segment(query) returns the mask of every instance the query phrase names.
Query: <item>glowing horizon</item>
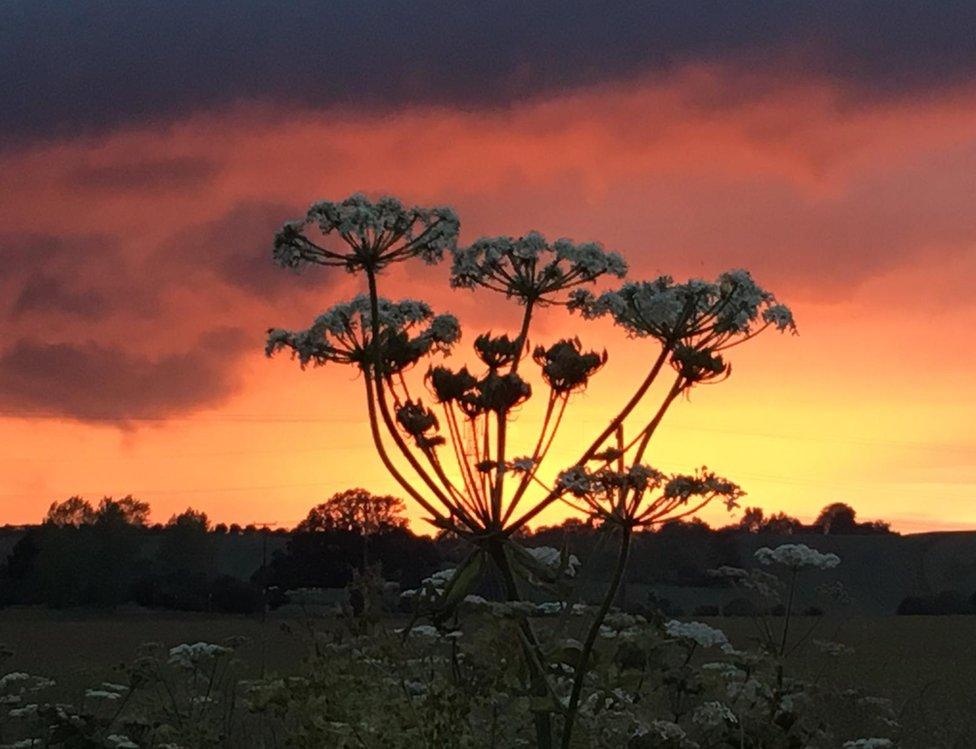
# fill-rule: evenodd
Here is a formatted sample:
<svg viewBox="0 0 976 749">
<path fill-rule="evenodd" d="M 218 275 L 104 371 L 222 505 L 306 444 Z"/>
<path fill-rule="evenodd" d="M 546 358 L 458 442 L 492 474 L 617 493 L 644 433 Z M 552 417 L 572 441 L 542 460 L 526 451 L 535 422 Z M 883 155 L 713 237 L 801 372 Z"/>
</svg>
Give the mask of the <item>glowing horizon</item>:
<svg viewBox="0 0 976 749">
<path fill-rule="evenodd" d="M 966 281 L 976 270 L 972 175 L 976 162 L 976 89 L 960 83 L 930 92 L 853 101 L 845 83 L 821 72 L 764 82 L 730 65 L 706 61 L 518 97 L 504 105 L 443 101 L 399 102 L 379 112 L 359 106 L 239 102 L 119 123 L 101 130 L 16 141 L 0 150 L 0 253 L 8 270 L 0 278 L 5 306 L 0 378 L 0 525 L 38 522 L 50 504 L 77 493 L 91 500 L 130 493 L 151 503 L 155 522 L 192 506 L 219 522 L 296 524 L 314 503 L 353 485 L 402 496 L 375 456 L 368 436 L 361 385 L 347 368 L 301 371 L 285 357 L 263 358 L 264 331 L 271 326 L 303 327 L 321 310 L 361 289 L 357 278 L 312 269 L 299 278 L 272 265 L 272 231 L 316 200 L 391 193 L 412 204 L 452 204 L 461 216 L 461 240 L 539 230 L 549 236 L 599 241 L 628 258 L 631 278 L 709 276 L 741 266 L 795 310 L 799 337 L 768 335 L 732 353 L 733 377 L 676 404 L 656 438 L 650 462 L 670 472 L 706 465 L 744 486 L 744 502 L 810 520 L 830 501 L 849 502 L 862 520 L 883 519 L 902 532 L 976 527 L 976 396 L 972 394 L 974 303 Z M 577 332 L 587 348 L 607 347 L 611 359 L 585 395 L 570 402 L 566 423 L 547 464 L 550 472 L 570 462 L 626 397 L 647 347 L 602 323 L 587 325 L 554 313 L 540 331 L 546 342 Z M 480 331 L 512 328 L 512 313 L 483 292 L 449 291 L 444 267 L 429 272 L 420 263 L 388 274 L 386 295 L 426 299 L 439 311 L 455 311 L 464 326 L 463 352 Z M 717 506 L 701 514 L 712 525 L 732 522 Z M 527 426 L 539 416 L 531 405 L 519 417 Z M 553 510 L 539 519 L 548 524 L 564 516 Z"/>
</svg>

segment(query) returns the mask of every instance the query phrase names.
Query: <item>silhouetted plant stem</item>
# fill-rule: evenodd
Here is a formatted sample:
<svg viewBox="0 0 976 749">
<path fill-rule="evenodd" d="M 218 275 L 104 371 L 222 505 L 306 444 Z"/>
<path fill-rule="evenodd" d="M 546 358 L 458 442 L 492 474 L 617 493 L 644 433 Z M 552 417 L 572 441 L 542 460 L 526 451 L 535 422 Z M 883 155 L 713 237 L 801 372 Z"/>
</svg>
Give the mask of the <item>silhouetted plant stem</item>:
<svg viewBox="0 0 976 749">
<path fill-rule="evenodd" d="M 632 531 L 628 526 L 621 526 L 621 538 L 617 561 L 610 585 L 593 622 L 589 630 L 576 666 L 572 690 L 565 714 L 561 745 L 563 749 L 570 749 L 572 734 L 590 658 L 603 623 L 616 598 L 626 568 Z"/>
<path fill-rule="evenodd" d="M 368 267 L 366 271 L 370 299 L 371 323 L 372 372 L 368 376 L 372 377 L 375 387 L 375 399 L 388 432 L 399 450 L 416 473 L 451 515 L 459 515 L 470 527 L 474 527 L 463 508 L 455 508 L 433 480 L 420 464 L 405 443 L 389 411 L 384 390 L 383 372 L 380 343 L 380 327 L 377 285 L 375 271 Z"/>
<path fill-rule="evenodd" d="M 786 647 L 787 643 L 796 586 L 797 568 L 793 568 L 790 581 L 790 587 L 785 615 L 782 637 L 778 654 L 779 663 L 777 667 L 777 685 L 780 690 L 782 688 L 784 667 L 782 662 L 785 655 Z"/>
<path fill-rule="evenodd" d="M 544 698 L 550 694 L 541 665 L 541 654 L 538 641 L 528 621 L 523 618 L 518 624 L 522 634 L 523 651 L 530 678 L 530 685 L 534 696 Z M 522 601 L 514 574 L 504 548 L 502 540 L 488 542 L 488 552 L 501 574 L 508 601 Z M 552 749 L 552 732 L 550 715 L 539 711 L 534 711 L 534 718 L 537 748 L 542 749 Z"/>
<path fill-rule="evenodd" d="M 496 457 L 496 478 L 493 490 L 491 513 L 492 520 L 497 524 L 501 524 L 506 468 L 506 459 L 508 412 L 499 412 L 497 416 Z M 526 304 L 520 331 L 516 340 L 516 351 L 510 370 L 511 375 L 516 373 L 525 347 L 533 311 L 533 300 L 528 300 Z"/>
<path fill-rule="evenodd" d="M 636 391 L 621 410 L 593 442 L 574 465 L 581 466 L 585 465 L 608 439 L 615 433 L 619 427 L 639 403 L 655 381 L 671 350 L 671 346 L 665 346 L 655 361 L 650 371 Z M 562 490 L 557 488 L 552 491 L 534 507 L 510 526 L 513 531 L 522 527 L 535 517 L 553 502 L 562 494 Z"/>
</svg>

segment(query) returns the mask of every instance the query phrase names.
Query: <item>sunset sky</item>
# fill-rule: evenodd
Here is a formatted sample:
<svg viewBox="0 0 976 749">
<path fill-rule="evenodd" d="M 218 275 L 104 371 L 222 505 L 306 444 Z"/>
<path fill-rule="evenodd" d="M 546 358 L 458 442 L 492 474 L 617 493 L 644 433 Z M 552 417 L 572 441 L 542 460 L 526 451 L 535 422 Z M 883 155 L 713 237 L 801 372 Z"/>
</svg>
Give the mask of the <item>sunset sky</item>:
<svg viewBox="0 0 976 749">
<path fill-rule="evenodd" d="M 827 502 L 848 501 L 864 519 L 886 518 L 901 532 L 976 527 L 976 294 L 976 4 L 965 2 L 703 2 L 610 4 L 569 2 L 474 4 L 380 0 L 366 3 L 186 2 L 5 2 L 0 17 L 0 523 L 35 523 L 54 499 L 132 494 L 151 502 L 156 521 L 192 505 L 216 521 L 292 525 L 328 494 L 352 486 L 395 492 L 369 444 L 361 383 L 348 368 L 301 370 L 284 355 L 268 361 L 262 352 L 267 327 L 305 327 L 317 313 L 362 289 L 359 278 L 332 270 L 285 271 L 270 260 L 273 232 L 317 200 L 392 193 L 412 205 L 450 204 L 461 217 L 461 241 L 537 229 L 549 236 L 598 241 L 629 259 L 632 278 L 712 276 L 742 266 L 794 308 L 799 336 L 768 335 L 732 352 L 733 377 L 677 403 L 657 437 L 649 461 L 668 471 L 707 465 L 742 484 L 747 503 L 811 519 Z M 610 352 L 610 362 L 571 408 L 549 465 L 564 468 L 639 380 L 651 349 L 606 326 L 552 313 L 541 322 L 539 344 L 569 334 Z M 462 319 L 468 344 L 478 332 L 513 324 L 513 311 L 494 296 L 448 289 L 445 266 L 408 265 L 384 278 L 386 295 L 422 298 Z M 520 412 L 517 427 L 530 434 L 538 410 Z M 713 523 L 729 522 L 724 507 L 703 513 Z"/>
</svg>

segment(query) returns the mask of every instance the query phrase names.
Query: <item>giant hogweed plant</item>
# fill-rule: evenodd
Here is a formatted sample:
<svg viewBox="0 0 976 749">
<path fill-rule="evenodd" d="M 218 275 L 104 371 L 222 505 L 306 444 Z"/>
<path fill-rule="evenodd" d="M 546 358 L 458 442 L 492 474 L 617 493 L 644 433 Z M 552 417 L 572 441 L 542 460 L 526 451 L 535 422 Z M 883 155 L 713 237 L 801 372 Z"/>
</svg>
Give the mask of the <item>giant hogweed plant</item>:
<svg viewBox="0 0 976 749">
<path fill-rule="evenodd" d="M 472 551 L 432 602 L 429 613 L 439 622 L 450 616 L 490 564 L 498 568 L 509 600 L 520 600 L 520 581 L 546 576 L 545 566 L 514 541 L 515 534 L 555 502 L 563 502 L 617 533 L 620 551 L 614 573 L 577 657 L 570 694 L 535 716 L 537 745 L 553 746 L 553 715 L 561 718 L 560 744 L 569 746 L 594 645 L 622 581 L 633 531 L 694 513 L 715 500 L 734 506 L 741 492 L 737 485 L 705 469 L 689 475 L 666 475 L 646 462 L 650 442 L 673 401 L 700 385 L 720 382 L 730 375 L 728 351 L 767 330 L 795 331 L 792 313 L 742 269 L 721 274 L 715 281 L 691 280 L 681 283 L 664 276 L 594 293 L 595 283 L 624 278 L 628 268 L 621 256 L 597 244 L 547 239 L 533 231 L 521 237 L 481 238 L 465 248 L 458 245 L 459 220 L 451 208 L 406 207 L 394 198 L 371 200 L 358 194 L 339 202 L 312 204 L 304 219 L 285 224 L 274 239 L 274 257 L 281 266 L 296 268 L 309 264 L 336 267 L 365 276 L 366 293 L 332 306 L 303 331 L 269 330 L 267 354 L 289 349 L 302 365 L 349 365 L 360 369 L 371 433 L 379 459 L 408 496 L 427 512 L 430 524 L 470 541 Z M 532 326 L 540 309 L 561 306 L 587 320 L 609 317 L 646 351 L 646 371 L 637 389 L 608 415 L 606 426 L 587 443 L 572 466 L 560 466 L 555 482 L 548 486 L 539 474 L 572 399 L 607 362 L 607 353 L 587 350 L 577 337 L 530 348 Z M 448 365 L 461 339 L 461 324 L 452 314 L 438 314 L 424 301 L 392 301 L 380 295 L 381 273 L 392 264 L 417 260 L 438 263 L 451 255 L 451 287 L 498 295 L 521 309 L 521 325 L 509 334 L 482 333 L 472 340 L 480 370 Z M 547 404 L 529 455 L 510 455 L 514 412 L 534 394 L 524 368 L 539 367 Z M 553 693 L 546 657 L 530 622 L 524 618 L 519 627 L 531 693 L 542 700 Z M 663 397 L 654 386 L 661 377 L 667 379 Z"/>
</svg>

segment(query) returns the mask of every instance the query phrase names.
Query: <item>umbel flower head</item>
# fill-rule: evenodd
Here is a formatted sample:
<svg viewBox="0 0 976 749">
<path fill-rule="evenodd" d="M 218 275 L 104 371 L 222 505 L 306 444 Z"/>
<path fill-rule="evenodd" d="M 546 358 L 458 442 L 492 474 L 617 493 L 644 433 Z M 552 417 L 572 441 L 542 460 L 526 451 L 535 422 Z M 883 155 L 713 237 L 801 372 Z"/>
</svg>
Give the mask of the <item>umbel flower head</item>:
<svg viewBox="0 0 976 749">
<path fill-rule="evenodd" d="M 383 197 L 374 202 L 361 194 L 355 194 L 338 203 L 325 201 L 313 204 L 304 219 L 288 222 L 277 232 L 274 242 L 274 259 L 283 267 L 298 267 L 306 263 L 342 267 L 351 272 L 363 270 L 377 272 L 391 263 L 419 257 L 430 263 L 439 262 L 445 250 L 455 249 L 460 222 L 453 210 L 447 207 L 406 207 L 394 197 Z M 338 236 L 347 248 L 328 248 L 322 238 L 330 235 Z"/>
<path fill-rule="evenodd" d="M 722 274 L 714 283 L 695 279 L 676 284 L 670 276 L 662 276 L 652 281 L 628 282 L 617 290 L 605 292 L 598 297 L 586 290 L 579 289 L 572 292 L 569 306 L 589 319 L 608 315 L 633 337 L 650 337 L 672 342 L 707 337 L 712 348 L 719 351 L 737 337 L 754 334 L 760 328 L 771 325 L 781 331 L 795 331 L 795 325 L 789 308 L 776 302 L 774 295 L 758 286 L 746 270 L 734 270 Z"/>
<path fill-rule="evenodd" d="M 753 554 L 759 562 L 765 565 L 779 564 L 794 570 L 807 567 L 812 567 L 826 570 L 835 567 L 840 564 L 840 559 L 835 553 L 823 553 L 804 544 L 783 544 L 773 549 L 762 547 Z"/>
<path fill-rule="evenodd" d="M 713 501 L 720 500 L 731 510 L 743 494 L 741 487 L 703 467 L 694 474 L 676 474 L 669 477 L 648 465 L 637 464 L 621 469 L 613 469 L 607 464 L 593 472 L 579 465 L 561 472 L 557 478 L 557 486 L 582 504 L 585 512 L 604 521 L 629 527 L 646 527 L 692 514 Z"/>
<path fill-rule="evenodd" d="M 290 349 L 304 368 L 307 364 L 322 365 L 328 362 L 355 364 L 366 370 L 373 362 L 372 348 L 373 338 L 371 303 L 368 295 L 358 295 L 352 301 L 337 304 L 319 316 L 308 329 L 294 332 L 282 329 L 269 329 L 266 352 L 269 357 L 281 349 Z M 450 314 L 435 315 L 427 303 L 411 300 L 395 302 L 380 298 L 377 305 L 380 330 L 379 339 L 379 359 L 385 376 L 403 371 L 431 352 L 447 353 L 460 338 L 460 327 L 456 318 Z"/>
<path fill-rule="evenodd" d="M 720 352 L 753 337 L 769 327 L 782 331 L 797 332 L 790 308 L 776 302 L 772 294 L 759 286 L 746 270 L 734 270 L 722 274 L 712 283 L 694 279 L 684 283 L 675 283 L 670 276 L 662 276 L 652 281 L 628 282 L 618 289 L 596 296 L 587 290 L 577 289 L 570 294 L 569 308 L 589 319 L 609 316 L 632 337 L 657 339 L 670 353 L 669 363 L 681 377 L 685 387 L 724 380 L 732 371 Z"/>
<path fill-rule="evenodd" d="M 556 393 L 568 393 L 584 389 L 587 385 L 590 377 L 607 362 L 607 353 L 583 352 L 581 343 L 578 338 L 560 340 L 547 349 L 539 345 L 533 352 L 533 359 L 541 367 L 544 380 Z"/>
<path fill-rule="evenodd" d="M 559 292 L 593 281 L 606 274 L 622 277 L 626 274 L 627 266 L 620 254 L 606 251 L 597 243 L 576 244 L 566 238 L 550 243 L 539 233 L 531 232 L 520 238 L 507 237 L 481 238 L 468 247 L 454 250 L 451 285 L 457 288 L 475 288 L 479 286 L 500 292 L 522 303 L 532 302 L 544 304 L 559 303 L 557 296 Z"/>
</svg>

